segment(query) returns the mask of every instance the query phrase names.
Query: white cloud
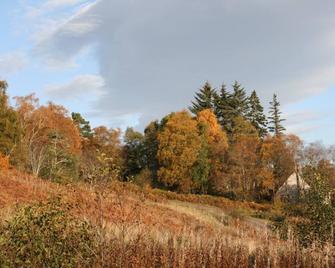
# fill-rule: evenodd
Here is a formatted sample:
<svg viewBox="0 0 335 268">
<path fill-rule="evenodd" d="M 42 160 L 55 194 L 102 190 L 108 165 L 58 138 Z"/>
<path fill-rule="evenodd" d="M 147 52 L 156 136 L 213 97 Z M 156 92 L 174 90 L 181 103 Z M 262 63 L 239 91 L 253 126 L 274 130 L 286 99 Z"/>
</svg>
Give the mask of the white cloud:
<svg viewBox="0 0 335 268">
<path fill-rule="evenodd" d="M 69 16 L 58 18 L 49 18 L 41 17 L 38 21 L 36 30 L 32 33 L 32 37 L 34 44 L 32 51 L 33 56 L 37 56 L 45 62 L 49 68 L 72 68 L 76 66 L 75 62 L 78 57 L 79 56 L 87 51 L 96 42 L 90 42 L 95 34 L 94 32 L 99 24 L 99 19 L 93 15 L 91 16 L 86 14 L 95 3 L 91 3 L 87 2 L 86 4 L 80 6 L 78 10 Z M 73 43 L 83 43 L 82 47 L 74 47 Z M 85 20 L 80 19 L 82 16 L 86 16 Z M 62 42 L 56 40 L 61 38 Z"/>
<path fill-rule="evenodd" d="M 37 6 L 26 6 L 27 11 L 26 16 L 31 19 L 35 19 L 41 16 L 61 8 L 64 8 L 70 6 L 74 6 L 78 4 L 82 3 L 86 0 L 49 0 Z"/>
<path fill-rule="evenodd" d="M 58 100 L 76 100 L 90 96 L 90 97 L 94 96 L 97 97 L 103 94 L 103 89 L 105 85 L 103 78 L 97 75 L 80 75 L 73 78 L 73 80 L 61 85 L 50 85 L 46 86 L 44 91 L 48 96 Z"/>
<path fill-rule="evenodd" d="M 0 54 L 0 77 L 10 75 L 15 73 L 21 70 L 26 66 L 27 62 L 27 60 L 24 54 L 22 53 L 17 52 L 17 53 Z"/>
</svg>

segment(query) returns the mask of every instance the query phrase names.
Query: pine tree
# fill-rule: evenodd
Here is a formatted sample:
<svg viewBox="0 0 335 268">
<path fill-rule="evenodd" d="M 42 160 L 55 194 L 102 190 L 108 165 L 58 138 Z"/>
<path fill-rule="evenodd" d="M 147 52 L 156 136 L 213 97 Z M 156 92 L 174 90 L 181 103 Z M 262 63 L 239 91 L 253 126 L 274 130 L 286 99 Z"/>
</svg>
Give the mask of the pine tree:
<svg viewBox="0 0 335 268">
<path fill-rule="evenodd" d="M 213 109 L 213 100 L 215 92 L 215 91 L 212 87 L 209 82 L 206 82 L 202 88 L 197 92 L 195 96 L 195 100 L 192 102 L 192 106 L 188 108 L 192 113 L 196 114 L 200 111 L 206 109 Z"/>
<path fill-rule="evenodd" d="M 10 107 L 8 100 L 8 96 L 6 91 L 8 86 L 5 81 L 0 81 L 0 153 L 3 153 L 5 155 L 10 155 L 13 151 L 19 140 L 20 136 L 20 131 L 17 113 Z"/>
<path fill-rule="evenodd" d="M 270 109 L 269 124 L 270 124 L 269 129 L 270 132 L 275 134 L 275 136 L 280 136 L 285 130 L 285 129 L 281 123 L 286 120 L 281 118 L 281 111 L 279 110 L 280 104 L 280 103 L 277 99 L 277 95 L 275 94 L 273 95 L 273 99 L 270 103 Z"/>
<path fill-rule="evenodd" d="M 74 113 L 73 111 L 72 115 L 72 119 L 78 128 L 80 132 L 80 135 L 85 138 L 91 138 L 93 135 L 92 128 L 91 130 L 90 122 L 85 120 L 80 113 Z"/>
<path fill-rule="evenodd" d="M 218 95 L 215 91 L 213 102 L 214 100 L 214 111 L 217 118 L 219 122 L 222 127 L 227 133 L 231 132 L 232 128 L 233 114 L 234 114 L 233 109 L 231 103 L 231 95 L 227 90 L 225 85 L 223 84 L 221 87 L 220 93 Z"/>
<path fill-rule="evenodd" d="M 247 117 L 251 124 L 258 130 L 259 134 L 260 137 L 264 137 L 267 133 L 267 119 L 264 113 L 264 109 L 262 106 L 255 90 L 254 90 L 250 96 L 248 100 L 249 104 L 249 110 L 248 115 Z"/>
<path fill-rule="evenodd" d="M 245 90 L 236 80 L 235 83 L 233 85 L 233 91 L 231 95 L 231 101 L 230 101 L 232 109 L 233 115 L 235 117 L 239 116 L 246 117 L 248 113 L 248 98 Z"/>
</svg>

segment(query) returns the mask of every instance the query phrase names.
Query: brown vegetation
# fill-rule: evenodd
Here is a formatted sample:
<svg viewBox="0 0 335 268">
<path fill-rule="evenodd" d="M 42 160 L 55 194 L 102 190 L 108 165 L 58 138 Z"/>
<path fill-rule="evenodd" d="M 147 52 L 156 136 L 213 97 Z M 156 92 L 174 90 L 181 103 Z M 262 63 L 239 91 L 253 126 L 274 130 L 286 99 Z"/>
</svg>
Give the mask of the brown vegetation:
<svg viewBox="0 0 335 268">
<path fill-rule="evenodd" d="M 290 267 L 298 265 L 304 267 L 331 267 L 335 260 L 334 252 L 330 245 L 323 249 L 314 248 L 300 249 L 294 240 L 282 241 L 268 229 L 266 221 L 252 218 L 249 215 L 257 210 L 269 210 L 268 206 L 244 202 L 236 202 L 217 197 L 193 195 L 181 195 L 160 190 L 142 189 L 130 183 L 120 183 L 116 182 L 108 185 L 91 187 L 82 183 L 67 185 L 60 185 L 34 178 L 23 173 L 12 170 L 0 174 L 0 213 L 14 213 L 13 209 L 16 205 L 44 200 L 51 196 L 61 196 L 63 201 L 69 204 L 72 208 L 72 214 L 79 218 L 88 219 L 93 225 L 100 236 L 95 266 L 100 267 Z M 10 214 L 4 218 L 11 218 Z"/>
</svg>

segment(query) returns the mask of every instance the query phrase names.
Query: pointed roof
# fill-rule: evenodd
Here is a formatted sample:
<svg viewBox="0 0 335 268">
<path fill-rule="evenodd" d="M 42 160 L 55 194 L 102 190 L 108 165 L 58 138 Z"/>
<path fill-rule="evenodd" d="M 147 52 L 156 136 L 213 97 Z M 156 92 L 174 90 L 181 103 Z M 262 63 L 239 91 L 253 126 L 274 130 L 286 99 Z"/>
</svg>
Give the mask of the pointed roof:
<svg viewBox="0 0 335 268">
<path fill-rule="evenodd" d="M 289 176 L 289 177 L 278 190 L 276 194 L 276 196 L 281 198 L 283 197 L 289 200 L 293 200 L 297 199 L 300 193 L 300 191 L 305 191 L 309 189 L 310 187 L 300 175 L 295 172 L 294 173 Z"/>
</svg>

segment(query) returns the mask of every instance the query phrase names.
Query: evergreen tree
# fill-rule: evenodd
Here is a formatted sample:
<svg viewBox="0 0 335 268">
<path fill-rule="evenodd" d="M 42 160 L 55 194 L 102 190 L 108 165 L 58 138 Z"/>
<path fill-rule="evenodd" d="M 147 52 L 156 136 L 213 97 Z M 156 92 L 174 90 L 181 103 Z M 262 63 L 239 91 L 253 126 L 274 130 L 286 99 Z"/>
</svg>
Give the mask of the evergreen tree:
<svg viewBox="0 0 335 268">
<path fill-rule="evenodd" d="M 249 102 L 249 110 L 248 115 L 247 117 L 251 124 L 258 130 L 259 134 L 260 137 L 264 137 L 267 133 L 267 119 L 264 113 L 264 109 L 261 104 L 256 92 L 257 91 L 253 91 L 248 100 Z"/>
<path fill-rule="evenodd" d="M 6 91 L 8 86 L 5 81 L 0 81 L 0 153 L 3 153 L 5 155 L 10 155 L 13 151 L 19 140 L 20 136 L 20 131 L 17 113 L 10 107 L 8 100 L 8 96 Z"/>
<path fill-rule="evenodd" d="M 270 109 L 269 124 L 270 124 L 269 129 L 270 132 L 275 134 L 275 136 L 280 136 L 285 130 L 285 129 L 281 123 L 286 120 L 281 118 L 281 111 L 279 110 L 280 104 L 278 100 L 277 101 L 277 96 L 275 93 L 273 96 L 273 99 L 270 103 Z"/>
<path fill-rule="evenodd" d="M 147 164 L 147 168 L 151 171 L 154 183 L 157 183 L 157 173 L 158 167 L 159 167 L 157 158 L 158 144 L 158 136 L 160 129 L 160 125 L 161 124 L 156 121 L 154 121 L 149 123 L 149 125 L 145 128 L 144 133 L 144 143 L 145 153 Z"/>
<path fill-rule="evenodd" d="M 242 117 L 246 117 L 248 113 L 248 98 L 245 90 L 236 80 L 235 82 L 232 87 L 233 87 L 233 91 L 231 95 L 231 102 L 230 100 L 233 116 L 233 117 L 242 116 Z"/>
<path fill-rule="evenodd" d="M 85 138 L 91 138 L 93 135 L 92 128 L 91 130 L 90 122 L 85 120 L 80 113 L 74 113 L 73 111 L 72 115 L 72 119 L 78 128 L 80 132 L 80 135 Z"/>
<path fill-rule="evenodd" d="M 192 106 L 188 108 L 192 113 L 196 114 L 200 111 L 204 110 L 205 109 L 213 109 L 213 102 L 215 91 L 212 87 L 209 82 L 206 82 L 202 88 L 197 92 L 195 96 L 195 100 L 192 102 Z"/>
<path fill-rule="evenodd" d="M 234 114 L 233 109 L 231 103 L 232 98 L 230 93 L 227 90 L 225 85 L 223 84 L 221 87 L 221 89 L 219 94 L 215 93 L 214 96 L 214 111 L 217 118 L 220 124 L 224 130 L 228 133 L 232 132 L 232 128 L 233 114 Z"/>
<path fill-rule="evenodd" d="M 142 169 L 145 168 L 146 162 L 145 150 L 144 141 L 144 135 L 136 131 L 132 128 L 127 128 L 127 129 L 124 136 L 124 142 L 125 144 L 123 150 L 124 148 L 125 160 L 125 175 L 126 177 L 139 174 Z"/>
</svg>

